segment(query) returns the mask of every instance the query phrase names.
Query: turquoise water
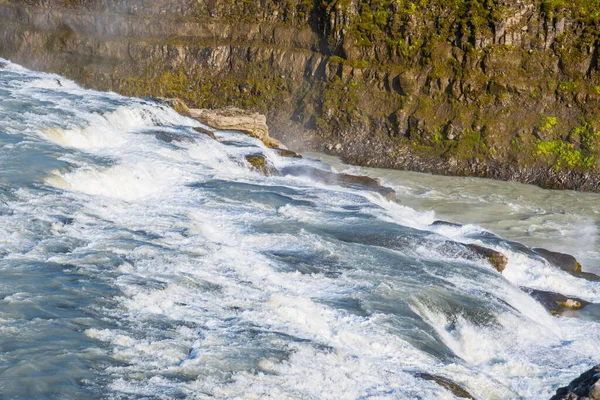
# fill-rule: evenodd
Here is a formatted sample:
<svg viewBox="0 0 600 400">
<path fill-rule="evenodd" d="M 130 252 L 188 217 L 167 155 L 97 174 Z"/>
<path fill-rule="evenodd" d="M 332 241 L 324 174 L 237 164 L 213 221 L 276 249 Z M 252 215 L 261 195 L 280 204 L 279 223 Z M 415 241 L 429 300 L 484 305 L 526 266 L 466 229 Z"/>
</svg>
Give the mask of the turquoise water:
<svg viewBox="0 0 600 400">
<path fill-rule="evenodd" d="M 86 90 L 59 76 L 33 72 L 9 63 L 0 72 L 0 392 L 5 398 L 143 399 L 452 399 L 443 387 L 417 377 L 424 372 L 452 379 L 481 399 L 542 399 L 600 360 L 600 324 L 595 305 L 573 317 L 553 317 L 520 287 L 557 291 L 600 304 L 600 283 L 575 278 L 505 244 L 489 232 L 530 245 L 573 251 L 590 271 L 598 267 L 597 216 L 596 195 L 548 192 L 504 183 L 443 178 L 380 170 L 364 170 L 397 190 L 401 204 L 390 202 L 371 192 L 324 185 L 302 176 L 263 177 L 244 160 L 246 155 L 262 152 L 277 169 L 298 166 L 347 169 L 335 160 L 285 159 L 255 140 L 235 132 L 216 131 L 217 142 L 192 130 L 200 124 L 151 101 Z M 468 260 L 448 242 L 481 243 L 503 251 L 510 260 L 502 276 L 483 260 Z M 464 223 L 464 227 L 430 227 L 439 218 Z"/>
</svg>

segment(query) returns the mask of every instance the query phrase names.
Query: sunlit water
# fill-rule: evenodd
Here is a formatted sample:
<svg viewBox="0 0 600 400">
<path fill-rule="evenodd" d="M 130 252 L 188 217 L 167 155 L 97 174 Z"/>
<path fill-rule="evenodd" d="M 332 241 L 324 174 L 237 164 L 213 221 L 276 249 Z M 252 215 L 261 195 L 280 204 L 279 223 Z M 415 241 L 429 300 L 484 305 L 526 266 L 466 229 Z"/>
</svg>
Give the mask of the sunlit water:
<svg viewBox="0 0 600 400">
<path fill-rule="evenodd" d="M 600 304 L 600 284 L 574 277 L 510 248 L 486 231 L 532 246 L 541 246 L 578 255 L 589 272 L 599 270 L 598 195 L 547 191 L 521 185 L 378 170 L 364 170 L 398 191 L 399 205 L 373 193 L 320 184 L 307 177 L 264 177 L 249 166 L 244 156 L 262 151 L 276 168 L 303 164 L 325 169 L 329 165 L 308 159 L 282 158 L 256 140 L 235 132 L 217 131 L 217 142 L 192 130 L 201 124 L 153 102 L 86 90 L 59 76 L 31 72 L 9 63 L 0 72 L 0 390 L 3 398 L 212 399 L 450 399 L 454 396 L 436 383 L 419 378 L 420 371 L 454 380 L 480 399 L 542 399 L 600 360 L 600 317 L 595 304 L 572 317 L 553 317 L 520 287 L 556 291 Z M 470 261 L 448 251 L 443 244 L 449 240 L 478 243 L 501 250 L 510 258 L 503 276 L 485 261 Z M 437 218 L 460 223 L 465 227 L 429 227 Z M 329 158 L 339 171 L 349 168 Z"/>
</svg>

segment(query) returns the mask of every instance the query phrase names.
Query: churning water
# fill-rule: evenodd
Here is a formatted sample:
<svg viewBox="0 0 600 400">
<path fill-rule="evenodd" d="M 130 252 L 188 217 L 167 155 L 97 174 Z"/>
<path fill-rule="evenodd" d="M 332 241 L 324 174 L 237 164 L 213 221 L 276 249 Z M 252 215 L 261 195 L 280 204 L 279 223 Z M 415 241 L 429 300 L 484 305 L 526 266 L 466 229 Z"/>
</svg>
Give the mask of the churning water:
<svg viewBox="0 0 600 400">
<path fill-rule="evenodd" d="M 0 76 L 0 386 L 2 398 L 146 399 L 452 399 L 453 395 L 434 382 L 420 378 L 422 372 L 454 380 L 480 399 L 542 399 L 600 360 L 600 313 L 593 303 L 575 317 L 553 317 L 520 287 L 529 287 L 572 295 L 600 304 L 600 283 L 576 278 L 512 248 L 486 230 L 535 246 L 542 242 L 578 255 L 589 270 L 598 267 L 597 195 L 535 191 L 504 183 L 432 177 L 416 174 L 369 170 L 398 191 L 402 206 L 370 192 L 320 184 L 307 177 L 265 177 L 252 170 L 244 156 L 261 151 L 276 168 L 302 164 L 325 169 L 330 166 L 314 160 L 282 158 L 256 140 L 234 132 L 216 131 L 218 142 L 193 131 L 199 123 L 153 102 L 83 89 L 59 76 L 32 72 L 5 61 Z M 485 261 L 467 260 L 443 246 L 448 240 L 483 244 L 507 253 L 510 262 L 503 276 Z M 430 227 L 440 217 L 471 225 Z M 537 205 L 543 195 L 548 207 Z"/>
</svg>

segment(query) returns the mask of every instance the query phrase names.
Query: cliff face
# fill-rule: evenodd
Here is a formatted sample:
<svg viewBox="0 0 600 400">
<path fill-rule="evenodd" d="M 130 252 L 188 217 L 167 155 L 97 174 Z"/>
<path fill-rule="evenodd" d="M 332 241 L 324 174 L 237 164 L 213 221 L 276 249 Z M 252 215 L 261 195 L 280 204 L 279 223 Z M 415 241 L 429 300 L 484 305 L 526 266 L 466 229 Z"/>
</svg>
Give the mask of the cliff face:
<svg viewBox="0 0 600 400">
<path fill-rule="evenodd" d="M 517 180 L 549 187 L 600 191 L 600 73 L 598 62 L 600 7 L 595 0 L 431 0 L 298 0 L 61 0 L 0 0 L 0 56 L 31 67 L 58 72 L 91 87 L 139 96 L 154 95 L 182 98 L 195 107 L 239 106 L 269 114 L 273 134 L 294 147 L 307 146 L 343 155 L 348 161 L 366 165 Z"/>
</svg>

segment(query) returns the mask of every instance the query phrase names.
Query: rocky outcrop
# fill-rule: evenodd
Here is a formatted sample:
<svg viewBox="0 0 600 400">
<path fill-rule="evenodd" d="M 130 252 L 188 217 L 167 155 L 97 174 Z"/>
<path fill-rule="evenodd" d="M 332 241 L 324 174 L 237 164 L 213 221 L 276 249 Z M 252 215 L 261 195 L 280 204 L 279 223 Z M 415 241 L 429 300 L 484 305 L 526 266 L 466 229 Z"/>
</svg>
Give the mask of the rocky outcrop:
<svg viewBox="0 0 600 400">
<path fill-rule="evenodd" d="M 549 400 L 600 400 L 600 364 L 584 373 L 579 377 L 574 380 L 566 387 L 558 389 L 555 395 Z"/>
<path fill-rule="evenodd" d="M 452 394 L 458 398 L 472 399 L 473 400 L 475 399 L 468 391 L 458 384 L 449 379 L 440 376 L 427 373 L 417 373 L 416 376 L 420 378 L 428 381 L 432 381 L 436 383 L 440 386 L 452 393 Z"/>
<path fill-rule="evenodd" d="M 396 194 L 394 190 L 388 187 L 382 185 L 379 179 L 364 176 L 360 176 L 341 173 L 337 173 L 305 165 L 295 165 L 282 168 L 281 173 L 283 175 L 305 177 L 327 185 L 333 185 L 360 190 L 372 191 L 378 193 L 388 200 L 396 200 Z"/>
<path fill-rule="evenodd" d="M 582 272 L 582 267 L 580 263 L 572 256 L 567 254 L 557 252 L 553 252 L 542 248 L 534 248 L 532 250 L 546 260 L 552 265 L 557 267 L 571 274 L 576 274 Z"/>
<path fill-rule="evenodd" d="M 470 1 L 438 0 L 418 2 L 383 0 L 273 1 L 197 0 L 0 0 L 0 56 L 36 68 L 60 73 L 91 87 L 139 96 L 179 97 L 198 109 L 214 109 L 232 105 L 264 114 L 273 122 L 270 134 L 298 149 L 322 149 L 357 164 L 457 175 L 479 176 L 537 184 L 544 187 L 600 191 L 600 71 L 599 62 L 600 3 L 535 0 L 503 1 Z"/>
<path fill-rule="evenodd" d="M 508 263 L 508 258 L 503 254 L 497 251 L 490 249 L 486 247 L 474 244 L 464 244 L 463 246 L 473 252 L 473 253 L 489 262 L 498 272 L 502 273 L 505 269 Z M 468 259 L 472 257 L 467 256 Z"/>
<path fill-rule="evenodd" d="M 194 130 L 199 133 L 207 136 L 214 140 L 216 140 L 216 136 L 215 136 L 214 132 L 202 127 L 194 127 Z"/>
<path fill-rule="evenodd" d="M 276 174 L 279 172 L 270 164 L 265 156 L 261 154 L 252 154 L 245 157 L 246 160 L 254 169 L 267 176 Z"/>
<path fill-rule="evenodd" d="M 277 140 L 269 136 L 269 129 L 266 116 L 258 113 L 251 112 L 234 107 L 226 107 L 226 108 L 210 110 L 206 109 L 188 109 L 187 113 L 190 117 L 195 119 L 204 124 L 220 130 L 233 130 L 245 133 L 260 140 L 269 147 L 285 149 L 285 147 Z"/>
<path fill-rule="evenodd" d="M 557 293 L 532 289 L 528 288 L 523 288 L 524 291 L 529 294 L 547 309 L 552 315 L 571 315 L 570 312 L 581 309 L 591 303 L 575 297 L 570 297 Z"/>
</svg>

